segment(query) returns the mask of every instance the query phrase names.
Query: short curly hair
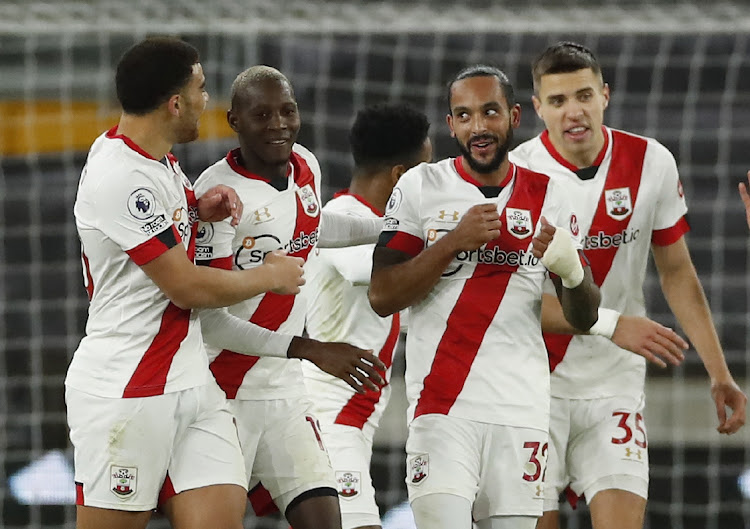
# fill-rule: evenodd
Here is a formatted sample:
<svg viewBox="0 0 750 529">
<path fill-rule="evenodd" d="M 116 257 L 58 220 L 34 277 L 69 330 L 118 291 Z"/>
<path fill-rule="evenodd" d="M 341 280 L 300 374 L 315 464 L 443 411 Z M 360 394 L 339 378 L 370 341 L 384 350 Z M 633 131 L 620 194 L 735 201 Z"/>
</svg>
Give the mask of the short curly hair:
<svg viewBox="0 0 750 529">
<path fill-rule="evenodd" d="M 356 166 L 360 168 L 376 168 L 401 164 L 412 164 L 417 161 L 420 152 L 428 135 L 430 124 L 425 114 L 406 104 L 379 104 L 367 107 L 359 111 L 350 130 L 349 139 L 351 150 Z"/>
<path fill-rule="evenodd" d="M 190 81 L 193 71 L 193 65 L 199 62 L 199 54 L 196 48 L 177 38 L 160 36 L 148 38 L 138 43 L 125 52 L 117 66 L 115 80 L 117 96 L 124 113 L 136 115 L 145 115 L 155 110 L 172 96 L 180 92 Z"/>
</svg>

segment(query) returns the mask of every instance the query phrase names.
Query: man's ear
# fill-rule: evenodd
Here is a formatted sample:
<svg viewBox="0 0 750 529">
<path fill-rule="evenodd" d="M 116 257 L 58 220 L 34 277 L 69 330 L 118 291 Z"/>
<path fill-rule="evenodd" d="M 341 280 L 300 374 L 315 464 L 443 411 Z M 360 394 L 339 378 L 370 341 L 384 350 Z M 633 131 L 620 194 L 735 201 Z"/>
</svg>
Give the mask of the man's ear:
<svg viewBox="0 0 750 529">
<path fill-rule="evenodd" d="M 238 132 L 237 117 L 232 110 L 231 108 L 229 111 L 228 109 L 226 116 L 227 118 L 227 122 L 232 130 L 235 132 Z"/>
<path fill-rule="evenodd" d="M 398 181 L 402 175 L 406 172 L 406 168 L 403 164 L 399 164 L 392 167 L 390 175 L 392 184 L 395 186 Z"/>
<path fill-rule="evenodd" d="M 180 95 L 175 93 L 167 102 L 167 108 L 170 114 L 178 118 L 180 111 Z"/>
</svg>

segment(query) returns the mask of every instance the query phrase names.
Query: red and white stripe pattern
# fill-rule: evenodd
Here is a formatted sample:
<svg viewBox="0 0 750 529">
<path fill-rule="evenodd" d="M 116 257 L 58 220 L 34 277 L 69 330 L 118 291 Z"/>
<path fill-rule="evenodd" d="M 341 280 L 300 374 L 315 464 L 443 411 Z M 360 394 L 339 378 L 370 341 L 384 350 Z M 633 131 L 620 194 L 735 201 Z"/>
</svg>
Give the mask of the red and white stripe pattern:
<svg viewBox="0 0 750 529">
<path fill-rule="evenodd" d="M 320 168 L 313 154 L 300 145 L 295 145 L 290 160 L 287 189 L 279 192 L 269 181 L 244 169 L 237 161 L 239 150 L 231 151 L 225 158 L 204 171 L 194 186 L 199 196 L 214 185 L 223 184 L 234 188 L 244 203 L 243 217 L 237 227 L 232 227 L 228 221 L 213 223 L 199 239 L 197 252 L 200 259 L 222 268 L 247 269 L 260 265 L 266 253 L 280 249 L 287 250 L 289 255 L 306 259 L 317 243 L 320 218 Z M 255 400 L 290 398 L 304 394 L 300 363 L 280 358 L 261 358 L 239 354 L 228 350 L 215 351 L 209 347 L 211 370 L 228 398 Z M 301 335 L 304 329 L 305 307 L 303 296 L 288 296 L 266 293 L 228 308 L 231 313 L 265 328 L 290 334 Z"/>
<path fill-rule="evenodd" d="M 517 163 L 545 173 L 565 187 L 571 198 L 585 242 L 584 251 L 590 262 L 593 276 L 602 293 L 601 306 L 634 315 L 645 315 L 645 309 L 642 289 L 651 244 L 668 245 L 680 239 L 689 228 L 685 219 L 686 207 L 675 162 L 668 150 L 654 140 L 604 127 L 606 143 L 595 165 L 600 167 L 591 180 L 580 180 L 575 173 L 576 167 L 565 161 L 552 145 L 546 133 L 523 144 L 511 152 L 511 159 Z M 620 349 L 611 342 L 601 337 L 557 335 L 548 335 L 544 337 L 549 348 L 553 396 L 572 398 L 595 398 L 625 393 L 639 395 L 643 392 L 645 364 L 642 358 Z"/>
<path fill-rule="evenodd" d="M 89 318 L 85 336 L 74 355 L 66 381 L 68 385 L 100 396 L 125 398 L 152 396 L 204 384 L 210 378 L 196 315 L 173 305 L 140 268 L 176 245 L 183 244 L 189 259 L 194 259 L 197 222 L 197 201 L 190 184 L 172 154 L 163 161 L 155 160 L 129 139 L 113 129 L 96 139 L 81 177 L 75 208 L 76 223 L 81 241 L 85 286 L 90 298 Z"/>
<path fill-rule="evenodd" d="M 503 226 L 500 237 L 477 251 L 459 253 L 427 298 L 411 308 L 406 348 L 407 362 L 406 382 L 409 401 L 409 418 L 435 413 L 496 424 L 547 429 L 549 402 L 549 372 L 540 328 L 539 309 L 546 269 L 530 252 L 531 241 L 542 215 L 557 225 L 569 225 L 573 214 L 564 195 L 559 193 L 547 177 L 512 165 L 499 194 L 486 196 L 474 180 L 463 171 L 460 159 L 419 166 L 403 176 L 398 184 L 386 213 L 386 230 L 397 232 L 387 243 L 388 247 L 413 255 L 416 247 L 428 247 L 456 226 L 465 212 L 474 204 L 496 203 Z"/>
<path fill-rule="evenodd" d="M 364 349 L 371 349 L 386 365 L 386 385 L 390 380 L 391 367 L 400 331 L 400 315 L 381 318 L 370 307 L 367 295 L 372 263 L 373 244 L 345 248 L 321 249 L 307 262 L 305 295 L 308 299 L 307 330 L 309 336 L 320 341 L 349 343 Z M 333 423 L 351 426 L 361 429 L 371 438 L 388 401 L 391 386 L 387 385 L 380 391 L 358 394 L 344 382 L 322 371 L 312 364 L 304 363 L 305 382 L 314 405 L 315 414 L 324 426 Z M 379 218 L 383 214 L 361 197 L 342 191 L 323 208 L 328 211 L 368 218 Z"/>
</svg>

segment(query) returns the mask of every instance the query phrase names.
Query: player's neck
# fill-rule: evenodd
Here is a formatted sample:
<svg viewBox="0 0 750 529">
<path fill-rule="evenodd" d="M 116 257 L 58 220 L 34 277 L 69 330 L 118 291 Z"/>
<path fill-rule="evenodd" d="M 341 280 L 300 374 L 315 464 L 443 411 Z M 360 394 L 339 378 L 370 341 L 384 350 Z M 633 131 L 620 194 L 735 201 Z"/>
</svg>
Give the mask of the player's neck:
<svg viewBox="0 0 750 529">
<path fill-rule="evenodd" d="M 173 143 L 164 130 L 163 119 L 155 113 L 147 114 L 143 116 L 137 116 L 123 113 L 118 124 L 117 134 L 126 136 L 141 149 L 157 160 L 161 160 L 171 150 Z"/>
<path fill-rule="evenodd" d="M 240 147 L 241 157 L 238 161 L 242 167 L 251 173 L 259 176 L 268 180 L 286 180 L 288 176 L 289 164 L 289 160 L 278 163 L 269 163 L 256 156 L 251 149 L 241 145 Z"/>
<path fill-rule="evenodd" d="M 579 168 L 586 168 L 592 166 L 599 156 L 605 144 L 605 138 L 603 133 L 600 129 L 595 136 L 590 146 L 579 150 L 566 149 L 565 146 L 557 146 L 552 139 L 552 144 L 558 152 L 566 161 Z"/>
<path fill-rule="evenodd" d="M 380 212 L 384 211 L 394 185 L 390 179 L 390 174 L 381 174 L 379 173 L 367 175 L 362 174 L 355 171 L 349 187 L 349 193 L 360 196 L 361 197 Z"/>
<path fill-rule="evenodd" d="M 507 155 L 498 168 L 490 173 L 482 173 L 471 168 L 465 156 L 462 160 L 463 169 L 473 178 L 481 184 L 485 186 L 499 186 L 506 178 L 510 165 Z"/>
</svg>

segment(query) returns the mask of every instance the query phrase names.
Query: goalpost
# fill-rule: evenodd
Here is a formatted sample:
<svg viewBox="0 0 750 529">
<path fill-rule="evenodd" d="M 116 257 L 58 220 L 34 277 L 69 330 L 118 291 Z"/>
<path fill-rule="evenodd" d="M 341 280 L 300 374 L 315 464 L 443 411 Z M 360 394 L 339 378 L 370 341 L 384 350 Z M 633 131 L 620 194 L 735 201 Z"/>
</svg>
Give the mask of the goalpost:
<svg viewBox="0 0 750 529">
<path fill-rule="evenodd" d="M 0 424 L 0 516 L 6 528 L 74 527 L 74 510 L 70 503 L 70 452 L 65 422 L 62 382 L 70 357 L 83 332 L 87 308 L 72 210 L 78 178 L 90 142 L 118 120 L 112 82 L 114 65 L 125 48 L 151 33 L 180 34 L 200 50 L 211 101 L 201 124 L 201 141 L 174 150 L 191 178 L 226 153 L 234 141 L 224 119 L 231 81 L 243 69 L 258 62 L 278 67 L 293 82 L 303 120 L 299 141 L 317 154 L 323 169 L 326 199 L 348 183 L 351 164 L 346 136 L 355 112 L 364 105 L 384 101 L 407 101 L 428 114 L 436 159 L 456 154 L 445 124 L 445 82 L 463 66 L 477 62 L 495 63 L 509 74 L 523 108 L 519 142 L 542 130 L 531 106 L 530 60 L 546 45 L 559 40 L 578 40 L 595 50 L 613 94 L 605 118 L 608 125 L 657 138 L 676 155 L 688 201 L 692 230 L 687 241 L 708 297 L 731 370 L 747 390 L 750 298 L 748 231 L 736 187 L 750 168 L 750 8 L 743 2 L 714 2 L 709 5 L 673 0 L 529 0 L 448 2 L 444 0 L 389 1 L 257 0 L 70 0 L 64 1 L 0 0 Z M 680 369 L 648 370 L 646 421 L 650 440 L 651 482 L 646 528 L 731 529 L 750 526 L 750 445 L 750 426 L 730 438 L 718 436 L 707 376 L 693 350 Z M 392 403 L 375 440 L 374 476 L 380 507 L 387 511 L 405 500 L 403 445 L 405 433 L 403 382 L 396 374 Z M 644 289 L 651 317 L 669 326 L 675 325 L 652 272 Z M 585 508 L 561 510 L 565 528 L 590 528 Z M 246 527 L 287 528 L 284 522 L 248 518 Z M 156 519 L 152 527 L 167 526 Z"/>
</svg>

